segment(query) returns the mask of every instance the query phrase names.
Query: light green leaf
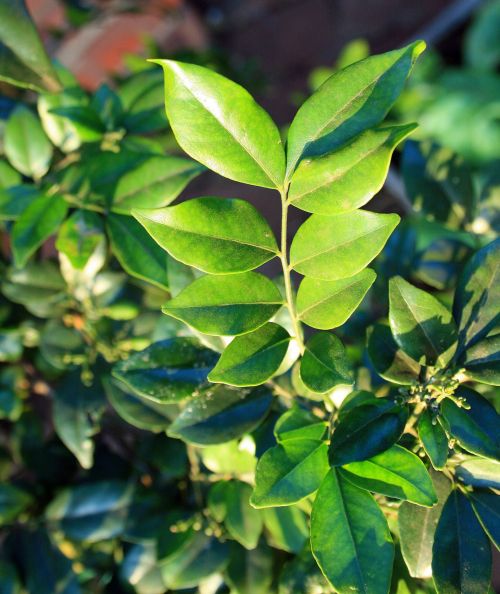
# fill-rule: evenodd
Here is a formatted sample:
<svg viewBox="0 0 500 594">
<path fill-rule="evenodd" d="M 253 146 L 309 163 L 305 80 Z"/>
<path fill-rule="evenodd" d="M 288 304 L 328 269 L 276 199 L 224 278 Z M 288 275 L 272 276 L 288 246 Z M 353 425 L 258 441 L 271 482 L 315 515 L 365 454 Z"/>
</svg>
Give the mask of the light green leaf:
<svg viewBox="0 0 500 594">
<path fill-rule="evenodd" d="M 300 159 L 307 156 L 322 155 L 339 147 L 355 136 L 381 122 L 399 95 L 415 61 L 425 48 L 425 42 L 417 41 L 407 47 L 367 58 L 333 74 L 300 108 L 289 129 L 287 145 L 287 178 L 291 175 Z"/>
<path fill-rule="evenodd" d="M 279 131 L 269 116 L 242 87 L 220 75 L 200 66 L 167 60 L 153 60 L 163 67 L 165 80 L 165 104 L 167 116 L 178 143 L 185 152 L 219 174 L 243 183 L 273 188 L 283 185 L 285 160 Z"/>
<path fill-rule="evenodd" d="M 0 526 L 11 522 L 17 518 L 33 501 L 32 497 L 24 490 L 6 482 L 2 482 L 0 485 Z"/>
<path fill-rule="evenodd" d="M 152 210 L 134 210 L 133 214 L 158 244 L 177 260 L 209 273 L 224 274 L 251 270 L 274 258 L 278 252 L 276 241 L 268 224 L 262 216 L 251 204 L 244 200 L 204 197 L 190 200 L 169 208 Z"/>
<path fill-rule="evenodd" d="M 60 492 L 47 508 L 45 512 L 46 521 L 51 525 L 60 529 L 67 538 L 78 541 L 97 542 L 119 536 L 124 530 L 128 510 L 132 500 L 133 491 L 125 482 L 110 480 L 106 481 L 92 482 L 70 487 Z"/>
<path fill-rule="evenodd" d="M 273 323 L 268 323 L 252 332 L 241 336 L 235 337 L 231 343 L 227 346 L 217 364 L 207 377 L 211 382 L 228 384 L 235 386 L 256 386 L 262 384 L 275 374 L 284 359 L 291 339 L 287 331 L 282 327 Z"/>
<path fill-rule="evenodd" d="M 257 510 L 250 506 L 249 501 L 252 491 L 252 487 L 246 483 L 240 481 L 232 480 L 226 483 L 226 508 L 225 525 L 230 535 L 246 549 L 251 550 L 256 548 L 263 528 L 263 519 L 261 513 Z"/>
<path fill-rule="evenodd" d="M 44 176 L 49 168 L 53 153 L 53 148 L 44 131 L 37 117 L 26 107 L 19 105 L 11 113 L 5 127 L 4 140 L 4 149 L 6 157 L 14 168 L 26 176 L 38 179 Z"/>
<path fill-rule="evenodd" d="M 415 287 L 400 277 L 394 277 L 389 280 L 389 320 L 394 338 L 405 353 L 418 362 L 423 361 L 427 365 L 436 365 L 445 366 L 450 360 L 456 350 L 457 338 L 456 327 L 450 311 L 434 297 L 426 292 Z"/>
<path fill-rule="evenodd" d="M 500 314 L 498 310 L 498 304 L 500 300 L 500 239 L 497 239 L 477 252 L 467 264 L 460 278 L 456 289 L 453 307 L 453 311 L 459 330 L 459 354 L 486 336 L 500 324 Z"/>
<path fill-rule="evenodd" d="M 500 490 L 500 463 L 489 459 L 475 458 L 471 457 L 456 467 L 456 475 L 464 482 L 469 485 L 480 487 L 489 487 Z"/>
<path fill-rule="evenodd" d="M 332 334 L 324 332 L 318 332 L 306 343 L 305 350 L 300 365 L 300 376 L 306 387 L 314 392 L 321 393 L 326 393 L 338 384 L 351 384 L 353 381 L 352 370 L 343 345 L 339 338 Z"/>
<path fill-rule="evenodd" d="M 408 410 L 390 398 L 379 398 L 356 406 L 341 416 L 339 422 L 335 427 L 330 441 L 329 452 L 329 461 L 332 466 L 342 466 L 351 462 L 357 462 L 365 460 L 385 451 L 397 441 L 403 432 L 408 414 Z"/>
<path fill-rule="evenodd" d="M 448 456 L 448 438 L 438 419 L 434 419 L 432 414 L 428 408 L 421 413 L 417 427 L 418 435 L 427 454 L 435 470 L 442 470 L 446 464 Z"/>
<path fill-rule="evenodd" d="M 14 85 L 31 89 L 38 91 L 47 90 L 51 92 L 56 92 L 60 90 L 61 86 L 50 60 L 45 51 L 39 36 L 25 4 L 24 0 L 0 0 L 0 61 L 1 65 L 0 72 L 0 79 Z"/>
<path fill-rule="evenodd" d="M 253 474 L 255 470 L 256 460 L 254 453 L 255 445 L 251 439 L 244 438 L 239 442 L 235 440 L 225 443 L 203 447 L 200 451 L 200 456 L 205 466 L 211 471 L 215 473 L 241 475 L 249 473 Z"/>
<path fill-rule="evenodd" d="M 27 262 L 30 257 L 50 236 L 56 232 L 66 215 L 68 208 L 67 204 L 60 195 L 48 196 L 42 194 L 30 203 L 30 205 L 24 210 L 15 223 L 12 232 L 12 246 L 14 258 L 17 267 L 23 267 Z"/>
<path fill-rule="evenodd" d="M 294 404 L 289 410 L 282 414 L 276 422 L 274 429 L 274 434 L 277 442 L 281 443 L 293 439 L 297 439 L 320 440 L 324 438 L 327 426 L 326 422 L 321 420 L 310 412 Z"/>
<path fill-rule="evenodd" d="M 341 474 L 358 487 L 394 498 L 406 500 L 422 506 L 431 507 L 437 503 L 437 497 L 430 477 L 424 465 L 418 457 L 401 446 L 395 445 L 384 452 L 362 462 L 353 462 L 342 467 Z"/>
<path fill-rule="evenodd" d="M 190 181 L 202 173 L 204 168 L 191 160 L 168 155 L 140 155 L 137 163 L 126 171 L 118 178 L 113 194 L 112 211 L 121 214 L 130 214 L 133 208 L 160 208 L 168 205 L 177 197 Z"/>
<path fill-rule="evenodd" d="M 161 403 L 169 403 L 178 402 L 193 395 L 196 391 L 208 387 L 207 376 L 217 358 L 217 353 L 201 345 L 197 339 L 189 337 L 178 337 L 157 342 L 142 351 L 131 354 L 127 359 L 116 364 L 113 369 L 113 375 L 136 393 L 145 398 Z"/>
<path fill-rule="evenodd" d="M 408 502 L 403 502 L 399 509 L 398 516 L 398 524 L 402 554 L 411 576 L 418 578 L 427 579 L 431 577 L 432 547 L 435 530 L 445 502 L 451 489 L 451 483 L 443 474 L 431 470 L 430 472 L 435 491 L 438 497 L 438 504 L 430 509 Z"/>
<path fill-rule="evenodd" d="M 250 390 L 235 390 L 224 385 L 220 385 L 206 391 L 187 403 L 185 407 L 169 428 L 168 435 L 178 438 L 197 445 L 206 445 L 224 443 L 238 438 L 254 429 L 266 416 L 272 403 L 273 398 L 271 393 L 266 387 Z"/>
<path fill-rule="evenodd" d="M 395 147 L 415 129 L 417 125 L 411 124 L 366 131 L 339 149 L 323 156 L 302 160 L 292 177 L 289 193 L 289 200 L 292 205 L 308 212 L 326 215 L 333 215 L 354 210 L 363 206 L 382 188 L 389 169 L 390 160 Z"/>
<path fill-rule="evenodd" d="M 166 314 L 185 322 L 201 332 L 211 335 L 239 335 L 259 328 L 275 314 L 283 303 L 283 299 L 276 285 L 266 277 L 253 271 L 244 273 L 224 276 L 205 276 L 196 280 L 163 306 L 162 311 Z"/>
<path fill-rule="evenodd" d="M 129 216 L 114 214 L 109 214 L 106 219 L 106 224 L 113 252 L 123 268 L 128 274 L 151 283 L 163 290 L 168 290 L 167 273 L 167 256 L 163 251 L 134 219 Z"/>
<path fill-rule="evenodd" d="M 322 571 L 332 585 L 339 594 L 351 594 L 355 592 L 366 594 L 388 594 L 394 557 L 394 547 L 386 519 L 372 496 L 365 491 L 353 485 L 331 469 L 322 483 L 313 506 L 311 521 L 311 546 L 313 554 Z"/>
<path fill-rule="evenodd" d="M 318 489 L 321 482 L 328 471 L 327 444 L 318 440 L 305 438 L 288 440 L 279 445 L 268 449 L 259 460 L 256 471 L 256 482 L 254 491 L 251 498 L 251 503 L 255 508 L 291 505 L 303 499 Z"/>
<path fill-rule="evenodd" d="M 0 160 L 0 188 L 3 189 L 12 187 L 21 184 L 22 180 L 21 174 L 12 167 L 4 160 Z"/>
<path fill-rule="evenodd" d="M 332 281 L 321 280 L 305 277 L 300 284 L 297 296 L 297 314 L 302 321 L 311 327 L 323 330 L 335 328 L 344 324 L 358 307 L 376 278 L 375 272 L 370 269 L 366 269 L 349 278 Z"/>
<path fill-rule="evenodd" d="M 432 554 L 432 573 L 435 586 L 438 594 L 488 594 L 490 585 L 491 571 L 491 551 L 488 539 L 475 515 L 473 510 L 468 500 L 458 489 L 454 489 L 450 494 L 443 508 L 435 533 Z"/>
<path fill-rule="evenodd" d="M 316 278 L 330 281 L 350 277 L 358 273 L 370 263 L 382 249 L 401 218 L 395 214 L 380 214 L 361 210 L 332 216 L 313 215 L 299 228 L 292 242 L 290 254 L 290 265 L 299 273 Z"/>
<path fill-rule="evenodd" d="M 17 220 L 30 204 L 38 197 L 42 195 L 36 187 L 31 185 L 20 185 L 5 189 L 0 191 L 0 220 L 10 221 L 13 220 Z"/>
<path fill-rule="evenodd" d="M 70 261 L 73 267 L 79 269 L 83 269 L 99 244 L 104 240 L 104 228 L 102 218 L 94 212 L 83 210 L 77 210 L 61 225 L 56 242 L 56 248 L 66 256 Z"/>
<path fill-rule="evenodd" d="M 367 330 L 367 348 L 369 357 L 378 374 L 383 378 L 394 383 L 406 385 L 410 384 L 418 378 L 420 370 L 420 365 L 406 354 L 395 341 L 388 326 L 381 324 L 376 324 Z"/>
</svg>

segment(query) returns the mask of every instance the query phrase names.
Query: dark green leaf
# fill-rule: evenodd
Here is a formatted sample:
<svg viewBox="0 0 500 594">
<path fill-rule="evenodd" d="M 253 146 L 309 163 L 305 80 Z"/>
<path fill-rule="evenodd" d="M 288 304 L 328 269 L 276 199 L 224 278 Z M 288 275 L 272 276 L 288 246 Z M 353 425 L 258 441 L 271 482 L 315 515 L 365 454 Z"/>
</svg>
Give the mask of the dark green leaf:
<svg viewBox="0 0 500 594">
<path fill-rule="evenodd" d="M 436 493 L 438 497 L 438 504 L 432 508 L 426 508 L 407 502 L 403 502 L 399 509 L 398 516 L 398 524 L 402 554 L 411 576 L 426 579 L 431 577 L 432 545 L 434 538 L 434 533 L 444 504 L 451 488 L 451 483 L 443 474 L 431 470 L 430 472 Z"/>
<path fill-rule="evenodd" d="M 26 107 L 19 105 L 11 114 L 5 126 L 4 141 L 5 155 L 13 167 L 25 175 L 37 179 L 42 177 L 48 172 L 53 153 L 53 148 L 36 116 Z"/>
<path fill-rule="evenodd" d="M 30 204 L 35 200 L 42 195 L 35 186 L 29 185 L 18 185 L 5 190 L 0 190 L 0 220 L 10 221 L 13 220 L 17 220 Z"/>
<path fill-rule="evenodd" d="M 217 353 L 202 346 L 196 338 L 180 337 L 157 342 L 140 352 L 131 354 L 128 359 L 115 365 L 112 374 L 139 395 L 160 403 L 177 402 L 189 397 L 199 390 L 208 386 L 207 375 L 217 360 Z"/>
<path fill-rule="evenodd" d="M 305 513 L 296 506 L 291 506 L 287 507 L 282 507 L 266 508 L 261 511 L 264 519 L 264 525 L 269 534 L 268 538 L 271 545 L 275 548 L 297 554 L 303 549 L 309 535 L 308 521 Z"/>
<path fill-rule="evenodd" d="M 228 384 L 235 386 L 256 386 L 262 384 L 275 374 L 284 359 L 291 339 L 287 331 L 282 327 L 273 323 L 268 323 L 252 332 L 241 336 L 235 337 L 231 343 L 227 346 L 217 364 L 207 377 L 211 382 Z"/>
<path fill-rule="evenodd" d="M 45 513 L 46 521 L 51 525 L 60 529 L 67 538 L 78 541 L 95 542 L 112 538 L 120 535 L 124 530 L 128 512 L 132 499 L 132 489 L 123 482 L 109 480 L 70 487 L 60 492 L 47 508 Z"/>
<path fill-rule="evenodd" d="M 410 501 L 419 505 L 430 507 L 437 503 L 437 497 L 432 482 L 424 465 L 419 458 L 401 446 L 395 445 L 387 450 L 367 460 L 360 462 L 354 462 L 343 466 L 341 474 L 355 485 L 366 490 L 382 494 L 391 497 Z"/>
<path fill-rule="evenodd" d="M 82 210 L 77 210 L 61 225 L 56 242 L 57 249 L 65 255 L 70 261 L 73 267 L 79 269 L 83 269 L 99 244 L 104 240 L 104 229 L 102 219 L 94 212 Z"/>
<path fill-rule="evenodd" d="M 274 435 L 279 443 L 294 439 L 320 440 L 324 438 L 327 426 L 326 422 L 322 421 L 316 416 L 295 404 L 291 409 L 281 415 L 277 421 L 274 428 Z"/>
<path fill-rule="evenodd" d="M 270 448 L 259 460 L 256 471 L 256 485 L 250 502 L 256 508 L 291 505 L 303 499 L 318 489 L 320 484 L 328 470 L 327 447 L 325 443 L 314 439 L 302 439 L 298 438 L 288 440 L 277 446 Z"/>
<path fill-rule="evenodd" d="M 479 520 L 487 534 L 495 545 L 497 549 L 500 549 L 500 503 L 497 494 L 490 492 L 475 491 L 469 494 L 469 498 L 473 508 Z"/>
<path fill-rule="evenodd" d="M 342 416 L 334 431 L 330 442 L 329 453 L 330 464 L 334 466 L 342 466 L 351 462 L 363 461 L 385 451 L 398 440 L 404 429 L 408 414 L 407 409 L 397 404 L 389 398 L 381 398 L 373 402 L 357 406 Z"/>
<path fill-rule="evenodd" d="M 12 232 L 12 246 L 15 262 L 17 267 L 23 267 L 26 263 L 31 255 L 43 244 L 46 239 L 56 232 L 66 215 L 68 207 L 66 203 L 62 197 L 57 195 L 53 196 L 48 196 L 42 194 L 30 203 L 30 205 L 24 210 L 15 223 Z"/>
<path fill-rule="evenodd" d="M 500 490 L 500 463 L 492 460 L 477 458 L 469 458 L 456 467 L 456 475 L 468 485 L 480 487 L 489 487 Z"/>
<path fill-rule="evenodd" d="M 499 416 L 494 407 L 482 396 L 470 389 L 462 386 L 457 390 L 456 395 L 465 399 L 470 409 L 460 407 L 450 399 L 445 399 L 441 405 L 441 412 L 444 418 L 449 433 L 458 440 L 459 444 L 465 449 L 475 454 L 489 458 L 500 459 L 500 421 Z"/>
<path fill-rule="evenodd" d="M 322 155 L 339 147 L 358 134 L 380 123 L 385 117 L 390 108 L 399 95 L 415 61 L 425 48 L 425 43 L 420 40 L 404 48 L 367 58 L 333 74 L 300 108 L 290 127 L 287 145 L 287 176 L 291 175 L 300 159 L 307 156 Z"/>
<path fill-rule="evenodd" d="M 321 393 L 326 393 L 338 384 L 351 384 L 353 381 L 351 366 L 346 354 L 344 346 L 338 337 L 332 334 L 324 332 L 318 332 L 306 343 L 305 350 L 300 365 L 300 376 L 306 387 L 314 392 Z"/>
<path fill-rule="evenodd" d="M 51 92 L 56 92 L 60 90 L 61 86 L 56 73 L 53 68 L 50 59 L 46 53 L 36 29 L 32 21 L 24 0 L 1 0 L 0 5 L 0 61 L 1 65 L 0 72 L 0 78 L 8 83 L 38 91 L 47 90 Z"/>
<path fill-rule="evenodd" d="M 442 470 L 446 464 L 448 456 L 448 439 L 446 433 L 437 419 L 432 414 L 428 408 L 421 413 L 417 427 L 418 435 L 427 454 L 435 470 Z"/>
<path fill-rule="evenodd" d="M 486 337 L 476 343 L 468 349 L 465 353 L 461 363 L 465 368 L 467 376 L 471 378 L 472 380 L 491 385 L 500 386 L 500 334 Z"/>
<path fill-rule="evenodd" d="M 240 547 L 232 549 L 229 565 L 226 570 L 227 581 L 231 588 L 232 594 L 269 594 L 273 577 L 273 557 L 272 550 L 262 541 L 255 549 L 248 551 Z"/>
<path fill-rule="evenodd" d="M 292 242 L 290 253 L 290 266 L 302 274 L 315 278 L 331 281 L 351 277 L 366 267 L 380 252 L 401 218 L 395 214 L 380 214 L 360 210 L 332 216 L 313 215 L 299 228 Z"/>
<path fill-rule="evenodd" d="M 134 219 L 129 216 L 110 214 L 106 220 L 107 229 L 113 252 L 123 268 L 128 274 L 151 283 L 164 290 L 168 290 L 167 275 L 167 258 L 164 252 Z"/>
<path fill-rule="evenodd" d="M 349 278 L 332 281 L 319 280 L 307 277 L 302 280 L 297 295 L 297 314 L 302 321 L 311 327 L 324 330 L 335 328 L 345 323 L 358 307 L 376 278 L 375 272 L 370 269 L 366 269 Z"/>
<path fill-rule="evenodd" d="M 363 206 L 382 188 L 388 171 L 391 157 L 396 146 L 417 127 L 413 124 L 382 129 L 368 130 L 334 152 L 315 158 L 302 160 L 292 177 L 289 193 L 289 201 L 295 206 L 308 212 L 326 215 L 333 215 L 354 210 Z"/>
<path fill-rule="evenodd" d="M 498 311 L 498 304 L 500 299 L 499 262 L 500 239 L 497 239 L 477 252 L 466 266 L 459 280 L 455 294 L 453 311 L 459 330 L 459 354 L 489 334 L 492 330 L 498 326 L 500 315 Z"/>
<path fill-rule="evenodd" d="M 226 494 L 225 492 L 226 506 L 225 525 L 230 535 L 246 549 L 251 550 L 256 548 L 263 528 L 263 521 L 261 512 L 250 506 L 249 500 L 252 493 L 252 487 L 246 483 L 235 480 L 230 480 L 226 485 Z"/>
<path fill-rule="evenodd" d="M 164 209 L 146 210 L 134 210 L 133 214 L 158 244 L 178 260 L 208 273 L 221 274 L 247 271 L 256 268 L 275 257 L 278 252 L 276 241 L 268 224 L 259 212 L 249 203 L 242 200 L 204 197 L 187 201 L 175 206 Z"/>
<path fill-rule="evenodd" d="M 491 567 L 491 551 L 488 539 L 474 513 L 473 509 L 465 496 L 456 488 L 450 494 L 445 504 L 435 532 L 432 556 L 432 571 L 434 583 L 438 594 L 488 594 L 490 585 Z"/>
<path fill-rule="evenodd" d="M 272 402 L 272 395 L 267 388 L 259 388 L 251 390 L 236 390 L 221 385 L 212 388 L 188 402 L 183 410 L 170 427 L 167 433 L 171 436 L 183 439 L 188 442 L 201 445 L 217 444 L 230 441 L 252 431 L 263 419 L 267 414 Z"/>
<path fill-rule="evenodd" d="M 339 594 L 358 592 L 374 594 L 388 594 L 394 557 L 394 547 L 386 519 L 372 496 L 337 474 L 335 470 L 330 470 L 320 487 L 313 508 L 311 519 L 311 549 L 322 571 L 332 585 Z"/>
<path fill-rule="evenodd" d="M 280 577 L 279 588 L 279 594 L 332 594 L 333 591 L 323 575 L 310 551 L 307 548 L 302 551 L 300 555 L 296 556 L 290 561 L 285 564 Z"/>
<path fill-rule="evenodd" d="M 279 131 L 269 116 L 242 87 L 220 75 L 200 66 L 167 60 L 154 60 L 164 69 L 165 85 L 165 106 L 168 119 L 178 142 L 182 149 L 195 159 L 221 175 L 244 183 L 273 188 L 283 186 L 285 159 Z"/>
<path fill-rule="evenodd" d="M 420 370 L 420 365 L 406 354 L 398 345 L 393 338 L 392 333 L 389 327 L 383 324 L 376 324 L 367 330 L 367 348 L 370 359 L 378 374 L 385 379 L 398 384 L 409 385 L 418 378 Z"/>
<path fill-rule="evenodd" d="M 7 524 L 11 522 L 17 518 L 33 501 L 32 497 L 27 492 L 20 488 L 4 482 L 0 484 L 0 525 Z"/>
<path fill-rule="evenodd" d="M 449 310 L 434 297 L 422 290 L 415 287 L 400 277 L 395 277 L 389 280 L 389 297 L 390 303 L 389 320 L 394 338 L 404 352 L 418 362 L 423 361 L 428 365 L 438 364 L 442 367 L 449 362 L 456 349 L 457 333 L 455 324 Z"/>
<path fill-rule="evenodd" d="M 163 306 L 162 311 L 166 314 L 185 322 L 201 332 L 211 335 L 238 335 L 257 329 L 270 319 L 282 305 L 283 299 L 276 285 L 270 280 L 259 273 L 251 272 L 224 276 L 205 276 L 196 280 L 175 297 Z"/>
</svg>

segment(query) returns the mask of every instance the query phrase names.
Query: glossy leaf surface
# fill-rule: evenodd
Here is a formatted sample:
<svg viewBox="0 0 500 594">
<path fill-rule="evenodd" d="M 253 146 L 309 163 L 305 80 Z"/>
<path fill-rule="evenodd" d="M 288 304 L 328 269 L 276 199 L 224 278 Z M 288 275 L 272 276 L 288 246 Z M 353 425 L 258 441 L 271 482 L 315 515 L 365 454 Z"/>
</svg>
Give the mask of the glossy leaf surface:
<svg viewBox="0 0 500 594">
<path fill-rule="evenodd" d="M 284 175 L 284 153 L 278 129 L 269 116 L 242 87 L 222 76 L 200 66 L 169 60 L 156 60 L 163 68 L 165 80 L 165 106 L 168 119 L 178 142 L 185 152 L 195 159 L 221 175 L 244 183 L 273 188 L 281 186 Z"/>
<path fill-rule="evenodd" d="M 489 459 L 475 458 L 471 457 L 460 464 L 456 469 L 457 476 L 464 482 L 469 485 L 480 487 L 491 487 L 496 489 L 500 489 L 500 463 Z"/>
<path fill-rule="evenodd" d="M 332 334 L 324 332 L 318 332 L 306 344 L 305 351 L 300 364 L 300 376 L 305 385 L 314 392 L 323 393 L 327 392 L 335 386 L 339 384 L 350 384 L 353 380 L 351 366 L 346 354 L 344 346 L 338 337 Z"/>
<path fill-rule="evenodd" d="M 388 594 L 394 556 L 394 548 L 386 519 L 372 496 L 365 491 L 355 486 L 332 469 L 324 479 L 314 503 L 311 521 L 311 545 L 312 551 L 322 571 L 339 594 L 358 592 L 374 594 Z"/>
<path fill-rule="evenodd" d="M 420 415 L 417 427 L 418 436 L 433 466 L 436 470 L 440 470 L 445 467 L 448 456 L 448 438 L 446 433 L 437 419 L 434 419 L 428 408 Z"/>
<path fill-rule="evenodd" d="M 305 277 L 300 284 L 297 296 L 297 312 L 300 319 L 309 326 L 323 330 L 335 328 L 345 323 L 358 307 L 376 278 L 375 272 L 370 269 L 366 269 L 351 277 L 333 281 L 328 281 Z"/>
<path fill-rule="evenodd" d="M 205 276 L 196 280 L 175 297 L 163 306 L 162 311 L 166 314 L 185 322 L 201 332 L 212 335 L 237 335 L 252 331 L 260 327 L 274 315 L 282 305 L 283 301 L 278 289 L 274 283 L 262 275 L 252 272 L 247 272 L 242 274 L 222 276 Z"/>
<path fill-rule="evenodd" d="M 313 215 L 299 228 L 292 242 L 290 254 L 290 264 L 297 272 L 314 278 L 333 281 L 350 277 L 358 273 L 370 263 L 382 249 L 390 235 L 400 220 L 397 214 L 379 214 L 361 210 L 355 212 L 331 216 Z"/>
</svg>

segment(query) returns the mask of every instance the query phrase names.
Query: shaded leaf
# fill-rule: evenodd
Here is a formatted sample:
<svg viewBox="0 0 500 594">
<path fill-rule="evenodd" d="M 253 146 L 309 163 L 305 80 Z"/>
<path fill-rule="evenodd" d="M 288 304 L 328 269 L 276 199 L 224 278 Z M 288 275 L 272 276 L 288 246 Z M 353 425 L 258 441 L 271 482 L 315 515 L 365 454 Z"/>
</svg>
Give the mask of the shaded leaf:
<svg viewBox="0 0 500 594">
<path fill-rule="evenodd" d="M 246 550 L 241 547 L 235 548 L 231 551 L 230 561 L 226 570 L 226 578 L 233 594 L 269 594 L 273 576 L 273 559 L 272 550 L 262 541 L 257 547 L 252 550 Z"/>
<path fill-rule="evenodd" d="M 338 384 L 351 384 L 353 380 L 352 370 L 343 345 L 339 338 L 332 334 L 324 332 L 318 332 L 306 343 L 305 350 L 300 365 L 300 376 L 306 387 L 314 392 L 321 393 L 326 393 Z"/>
<path fill-rule="evenodd" d="M 484 491 L 474 491 L 468 495 L 473 508 L 479 520 L 485 531 L 495 545 L 497 549 L 500 549 L 500 504 L 498 499 L 498 495 L 491 492 Z"/>
<path fill-rule="evenodd" d="M 226 491 L 225 493 L 226 505 L 225 525 L 230 535 L 246 549 L 251 550 L 256 548 L 263 528 L 263 519 L 261 513 L 257 510 L 250 506 L 249 500 L 252 493 L 252 487 L 246 483 L 240 481 L 232 480 L 226 483 Z"/>
<path fill-rule="evenodd" d="M 56 248 L 66 256 L 70 261 L 73 267 L 80 269 L 84 268 L 89 259 L 96 249 L 99 243 L 103 241 L 104 237 L 104 227 L 101 217 L 94 212 L 82 210 L 77 210 L 68 218 L 64 222 L 60 227 L 56 243 Z"/>
<path fill-rule="evenodd" d="M 456 467 L 456 475 L 467 484 L 479 487 L 489 487 L 500 490 L 500 463 L 492 460 L 477 458 L 469 458 Z"/>
<path fill-rule="evenodd" d="M 290 506 L 288 507 L 282 507 L 266 508 L 261 511 L 264 521 L 265 528 L 269 534 L 268 537 L 269 543 L 275 548 L 297 554 L 302 550 L 309 536 L 309 531 L 307 518 L 305 513 L 296 506 Z"/>
<path fill-rule="evenodd" d="M 0 483 L 0 525 L 8 524 L 17 518 L 33 501 L 32 497 L 23 489 L 5 482 Z"/>
<path fill-rule="evenodd" d="M 437 470 L 443 469 L 447 461 L 449 448 L 447 435 L 436 417 L 435 419 L 429 409 L 425 409 L 420 415 L 417 427 L 418 436 L 421 441 L 425 451 L 431 462 L 433 467 Z"/>
</svg>

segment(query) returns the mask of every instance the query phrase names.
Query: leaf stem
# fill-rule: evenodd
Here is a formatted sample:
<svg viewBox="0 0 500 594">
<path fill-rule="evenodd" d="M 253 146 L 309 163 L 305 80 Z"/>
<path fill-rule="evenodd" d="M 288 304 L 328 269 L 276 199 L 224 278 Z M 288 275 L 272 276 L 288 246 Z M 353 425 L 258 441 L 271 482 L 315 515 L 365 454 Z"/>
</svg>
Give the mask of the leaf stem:
<svg viewBox="0 0 500 594">
<path fill-rule="evenodd" d="M 293 329 L 301 354 L 304 354 L 304 346 L 301 325 L 298 319 L 295 304 L 294 296 L 291 281 L 290 268 L 288 260 L 287 240 L 288 220 L 288 210 L 289 206 L 288 199 L 288 184 L 280 192 L 282 206 L 281 229 L 281 247 L 280 258 L 282 265 L 285 287 L 287 305 L 292 323 Z"/>
</svg>

